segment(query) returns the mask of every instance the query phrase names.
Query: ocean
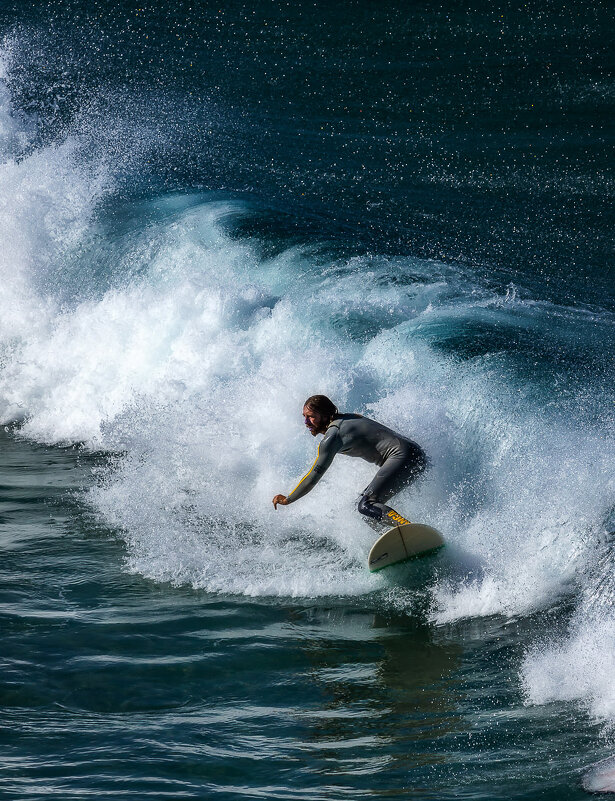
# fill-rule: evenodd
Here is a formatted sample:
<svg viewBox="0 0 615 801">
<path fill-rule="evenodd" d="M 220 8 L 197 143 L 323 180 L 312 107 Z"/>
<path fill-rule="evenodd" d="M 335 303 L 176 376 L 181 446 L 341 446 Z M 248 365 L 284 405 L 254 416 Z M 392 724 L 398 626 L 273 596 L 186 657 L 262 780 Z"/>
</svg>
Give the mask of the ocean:
<svg viewBox="0 0 615 801">
<path fill-rule="evenodd" d="M 600 2 L 584 8 L 553 2 L 459 3 L 226 1 L 3 0 L 0 9 L 0 359 L 1 725 L 0 796 L 7 799 L 194 798 L 342 801 L 349 799 L 582 799 L 605 778 L 588 767 L 615 754 L 615 404 L 614 162 L 613 5 Z M 314 491 L 294 505 L 273 510 L 272 496 L 289 492 L 314 461 L 316 446 L 300 416 L 304 399 L 326 393 L 343 410 L 367 414 L 420 443 L 431 460 L 427 475 L 393 501 L 402 514 L 440 529 L 448 545 L 434 557 L 370 574 L 365 563 L 375 535 L 355 511 L 374 467 L 339 455 Z"/>
</svg>

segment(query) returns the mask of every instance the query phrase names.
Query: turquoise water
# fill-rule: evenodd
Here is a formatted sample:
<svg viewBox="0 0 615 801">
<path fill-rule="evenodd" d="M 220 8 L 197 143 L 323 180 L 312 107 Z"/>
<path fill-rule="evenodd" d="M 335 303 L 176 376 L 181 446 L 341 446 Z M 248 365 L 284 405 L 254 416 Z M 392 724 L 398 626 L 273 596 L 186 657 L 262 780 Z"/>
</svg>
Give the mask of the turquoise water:
<svg viewBox="0 0 615 801">
<path fill-rule="evenodd" d="M 585 768 L 615 751 L 614 483 L 612 113 L 610 6 L 598 4 L 579 16 L 561 7 L 403 7 L 399 4 L 169 4 L 64 2 L 3 4 L 0 11 L 0 534 L 3 555 L 0 794 L 7 798 L 281 798 L 582 799 Z M 315 443 L 302 427 L 301 403 L 316 391 L 332 396 L 341 409 L 367 413 L 418 441 L 431 457 L 428 475 L 394 501 L 401 513 L 442 530 L 448 546 L 433 558 L 370 575 L 365 564 L 374 535 L 355 512 L 356 497 L 372 476 L 371 466 L 340 456 L 310 496 L 275 512 L 270 498 L 293 487 L 314 460 Z"/>
</svg>

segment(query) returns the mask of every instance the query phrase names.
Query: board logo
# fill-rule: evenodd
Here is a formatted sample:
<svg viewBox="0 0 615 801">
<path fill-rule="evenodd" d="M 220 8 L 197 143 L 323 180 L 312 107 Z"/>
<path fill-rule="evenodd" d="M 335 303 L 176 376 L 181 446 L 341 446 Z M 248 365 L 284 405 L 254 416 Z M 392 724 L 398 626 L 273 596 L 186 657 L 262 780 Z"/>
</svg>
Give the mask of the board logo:
<svg viewBox="0 0 615 801">
<path fill-rule="evenodd" d="M 392 520 L 401 525 L 406 524 L 410 522 L 393 510 L 392 510 L 387 513 L 387 517 L 388 517 Z"/>
</svg>

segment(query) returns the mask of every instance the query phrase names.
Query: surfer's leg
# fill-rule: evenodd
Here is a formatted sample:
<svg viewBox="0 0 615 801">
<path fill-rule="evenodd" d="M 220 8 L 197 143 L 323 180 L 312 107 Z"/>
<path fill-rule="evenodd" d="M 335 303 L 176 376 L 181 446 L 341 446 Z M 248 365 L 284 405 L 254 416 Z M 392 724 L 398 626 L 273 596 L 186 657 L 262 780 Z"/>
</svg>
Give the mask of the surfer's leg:
<svg viewBox="0 0 615 801">
<path fill-rule="evenodd" d="M 390 458 L 381 467 L 372 481 L 362 494 L 358 506 L 358 511 L 365 516 L 380 521 L 385 511 L 385 503 L 405 487 L 409 486 L 426 470 L 428 462 L 424 453 L 420 448 L 403 458 Z"/>
</svg>

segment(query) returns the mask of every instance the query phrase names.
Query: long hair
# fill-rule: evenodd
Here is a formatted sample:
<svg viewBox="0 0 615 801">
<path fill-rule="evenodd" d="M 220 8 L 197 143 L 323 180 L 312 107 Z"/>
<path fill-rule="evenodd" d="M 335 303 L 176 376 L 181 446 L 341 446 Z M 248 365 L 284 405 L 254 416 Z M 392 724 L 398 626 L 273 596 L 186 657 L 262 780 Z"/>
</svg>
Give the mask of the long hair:
<svg viewBox="0 0 615 801">
<path fill-rule="evenodd" d="M 311 410 L 320 414 L 326 419 L 331 420 L 339 414 L 338 409 L 332 401 L 327 397 L 323 395 L 313 395 L 305 401 L 304 406 Z"/>
</svg>

